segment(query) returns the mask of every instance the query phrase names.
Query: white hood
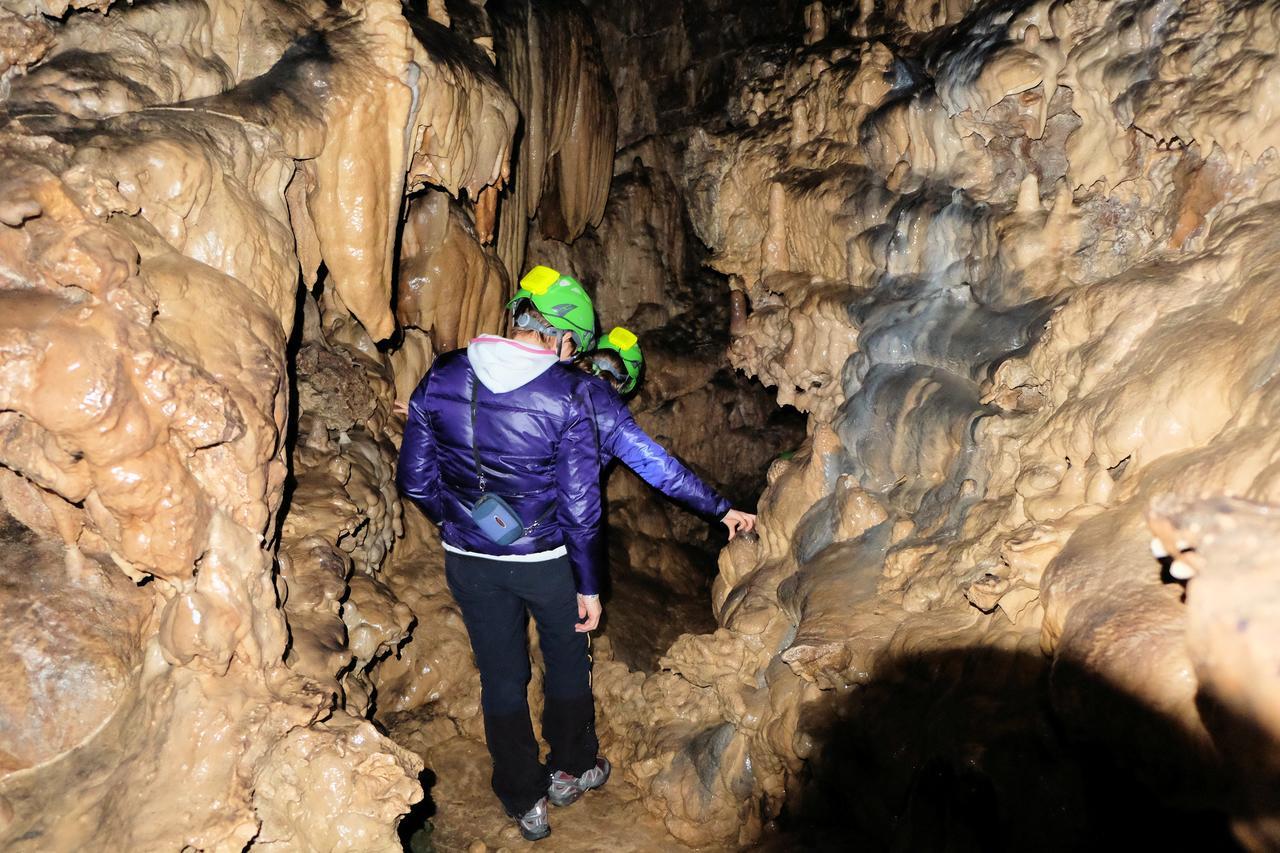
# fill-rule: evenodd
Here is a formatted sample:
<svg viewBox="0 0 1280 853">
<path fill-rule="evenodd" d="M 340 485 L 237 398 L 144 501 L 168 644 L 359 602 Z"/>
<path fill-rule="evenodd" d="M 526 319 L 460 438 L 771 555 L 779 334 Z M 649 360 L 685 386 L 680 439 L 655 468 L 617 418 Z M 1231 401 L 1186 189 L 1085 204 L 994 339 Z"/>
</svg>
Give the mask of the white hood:
<svg viewBox="0 0 1280 853">
<path fill-rule="evenodd" d="M 480 382 L 493 393 L 505 393 L 523 386 L 542 374 L 559 360 L 553 351 L 492 335 L 483 335 L 472 339 L 468 347 L 468 358 Z"/>
</svg>

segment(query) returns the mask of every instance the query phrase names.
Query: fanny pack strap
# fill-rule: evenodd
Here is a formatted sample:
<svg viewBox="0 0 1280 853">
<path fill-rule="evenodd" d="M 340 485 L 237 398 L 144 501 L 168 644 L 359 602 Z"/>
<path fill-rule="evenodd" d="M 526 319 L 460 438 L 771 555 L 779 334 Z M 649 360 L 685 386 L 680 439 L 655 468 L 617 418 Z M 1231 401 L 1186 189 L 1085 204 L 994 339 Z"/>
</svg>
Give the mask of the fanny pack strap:
<svg viewBox="0 0 1280 853">
<path fill-rule="evenodd" d="M 483 472 L 478 448 L 476 427 L 478 407 L 478 378 L 473 368 L 471 372 L 470 404 L 471 447 L 478 485 L 482 495 L 487 493 L 487 482 Z M 552 515 L 556 508 L 556 503 L 554 502 L 538 519 L 523 528 L 526 535 L 544 522 Z"/>
</svg>

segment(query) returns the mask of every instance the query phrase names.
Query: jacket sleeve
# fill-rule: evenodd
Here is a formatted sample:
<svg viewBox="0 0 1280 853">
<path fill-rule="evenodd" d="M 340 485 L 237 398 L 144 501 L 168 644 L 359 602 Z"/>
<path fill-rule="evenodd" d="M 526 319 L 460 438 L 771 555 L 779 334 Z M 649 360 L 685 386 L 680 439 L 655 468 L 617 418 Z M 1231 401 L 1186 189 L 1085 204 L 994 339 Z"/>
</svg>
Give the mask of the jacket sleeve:
<svg viewBox="0 0 1280 853">
<path fill-rule="evenodd" d="M 397 482 L 402 493 L 415 501 L 433 523 L 440 525 L 443 515 L 440 497 L 440 481 L 435 436 L 425 409 L 425 402 L 431 375 L 429 371 L 412 395 L 408 407 L 408 416 L 403 436 L 397 468 Z"/>
<path fill-rule="evenodd" d="M 603 574 L 604 542 L 599 447 L 594 404 L 589 395 L 578 395 L 566 430 L 557 446 L 555 464 L 557 487 L 557 521 L 563 535 L 578 594 L 585 595 L 600 594 Z"/>
<path fill-rule="evenodd" d="M 605 452 L 618 458 L 647 483 L 668 497 L 701 514 L 720 519 L 731 509 L 731 504 L 655 441 L 637 423 L 627 411 L 618 421 L 605 440 Z"/>
</svg>

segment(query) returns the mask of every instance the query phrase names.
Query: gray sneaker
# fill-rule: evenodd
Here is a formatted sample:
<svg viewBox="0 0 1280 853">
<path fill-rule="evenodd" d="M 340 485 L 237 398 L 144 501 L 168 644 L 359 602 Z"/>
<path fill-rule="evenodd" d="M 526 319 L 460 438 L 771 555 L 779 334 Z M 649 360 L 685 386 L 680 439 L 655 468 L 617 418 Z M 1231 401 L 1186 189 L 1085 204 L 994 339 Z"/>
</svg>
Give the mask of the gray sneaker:
<svg viewBox="0 0 1280 853">
<path fill-rule="evenodd" d="M 551 832 L 548 820 L 547 798 L 543 797 L 529 811 L 516 819 L 521 834 L 527 841 L 537 841 L 548 837 Z"/>
<path fill-rule="evenodd" d="M 548 793 L 548 800 L 555 806 L 567 806 L 578 800 L 586 791 L 601 787 L 609 778 L 611 766 L 607 758 L 599 757 L 595 766 L 578 777 L 574 777 L 562 771 L 551 772 Z"/>
</svg>

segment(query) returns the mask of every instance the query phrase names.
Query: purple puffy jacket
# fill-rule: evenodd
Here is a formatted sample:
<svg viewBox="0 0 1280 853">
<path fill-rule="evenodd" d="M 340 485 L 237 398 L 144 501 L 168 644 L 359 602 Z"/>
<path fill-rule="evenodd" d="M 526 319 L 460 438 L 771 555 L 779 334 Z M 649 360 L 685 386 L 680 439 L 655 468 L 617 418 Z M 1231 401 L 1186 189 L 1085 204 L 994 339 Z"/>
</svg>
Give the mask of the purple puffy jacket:
<svg viewBox="0 0 1280 853">
<path fill-rule="evenodd" d="M 557 363 L 529 382 L 507 393 L 494 393 L 476 379 L 466 350 L 457 350 L 438 357 L 411 397 L 397 473 L 398 485 L 440 528 L 443 541 L 458 549 L 490 555 L 524 555 L 553 550 L 565 545 L 580 595 L 598 594 L 604 566 L 600 463 L 595 412 L 595 392 L 584 373 Z M 489 539 L 471 519 L 471 508 L 481 495 L 472 450 L 470 398 L 473 381 L 477 384 L 476 442 L 489 493 L 502 497 L 528 526 L 546 517 L 523 537 L 504 547 Z"/>
</svg>

